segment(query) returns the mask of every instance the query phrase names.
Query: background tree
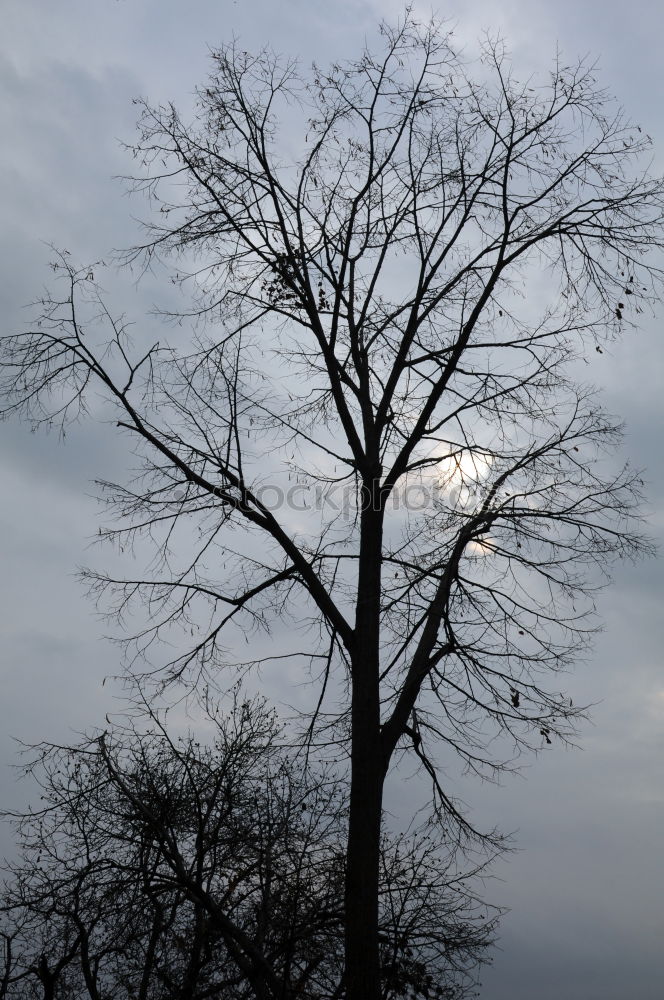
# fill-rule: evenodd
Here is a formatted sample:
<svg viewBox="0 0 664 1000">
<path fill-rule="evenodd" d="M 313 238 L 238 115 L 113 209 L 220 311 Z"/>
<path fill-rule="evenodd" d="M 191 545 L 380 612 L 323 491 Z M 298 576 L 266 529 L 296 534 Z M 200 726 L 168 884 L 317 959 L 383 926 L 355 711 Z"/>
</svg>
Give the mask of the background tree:
<svg viewBox="0 0 664 1000">
<path fill-rule="evenodd" d="M 173 281 L 191 289 L 192 304 L 168 342 L 133 339 L 100 299 L 91 268 L 77 269 L 65 253 L 55 263 L 67 290 L 44 299 L 38 326 L 5 342 L 6 409 L 65 426 L 100 389 L 144 463 L 142 476 L 128 486 L 101 485 L 121 524 L 102 533 L 124 545 L 147 533 L 162 558 L 131 580 L 90 576 L 92 587 L 122 619 L 135 602 L 147 604 L 150 619 L 135 638 L 139 655 L 180 622 L 196 633 L 190 648 L 163 667 L 166 676 L 190 679 L 228 663 L 238 634 L 256 645 L 251 662 L 299 664 L 321 682 L 309 738 L 347 747 L 350 767 L 345 915 L 347 1000 L 377 1000 L 380 985 L 379 894 L 381 807 L 385 775 L 401 754 L 413 755 L 432 777 L 435 803 L 462 836 L 475 834 L 436 767 L 436 746 L 455 752 L 470 769 L 490 776 L 518 751 L 570 738 L 578 711 L 551 677 L 574 660 L 595 628 L 593 594 L 615 558 L 646 550 L 634 517 L 642 482 L 628 467 L 616 472 L 602 454 L 619 438 L 619 423 L 602 412 L 593 389 L 578 379 L 580 365 L 657 297 L 661 275 L 646 253 L 662 246 L 662 183 L 638 165 L 650 142 L 597 86 L 591 66 L 556 62 L 546 80 L 517 81 L 500 42 L 487 43 L 477 64 L 461 61 L 438 22 L 419 27 L 410 14 L 399 27 L 382 26 L 383 50 L 308 75 L 268 51 L 254 56 L 231 44 L 213 53 L 213 74 L 200 93 L 196 119 L 186 124 L 171 105 L 143 108 L 136 154 L 159 219 L 126 261 L 148 268 L 174 257 Z M 289 483 L 318 490 L 315 510 L 291 492 L 291 510 L 273 510 L 263 486 Z M 403 510 L 404 489 L 427 488 L 426 508 Z M 356 499 L 351 517 L 335 501 L 340 483 Z M 259 633 L 281 623 L 268 649 Z"/>
<path fill-rule="evenodd" d="M 263 702 L 237 701 L 234 711 L 224 717 L 209 699 L 196 736 L 173 737 L 153 712 L 71 746 L 40 745 L 28 748 L 25 769 L 42 788 L 41 805 L 17 817 L 21 859 L 9 868 L 0 910 L 4 914 L 7 961 L 0 997 L 91 998 L 220 997 L 232 1000 L 329 1000 L 342 995 L 346 796 L 335 775 L 304 770 L 297 754 L 283 744 L 283 732 Z M 431 827 L 426 833 L 382 839 L 380 893 L 381 996 L 388 1000 L 402 996 L 459 999 L 470 995 L 492 939 L 497 915 L 476 898 L 474 872 L 460 871 L 456 854 Z"/>
</svg>

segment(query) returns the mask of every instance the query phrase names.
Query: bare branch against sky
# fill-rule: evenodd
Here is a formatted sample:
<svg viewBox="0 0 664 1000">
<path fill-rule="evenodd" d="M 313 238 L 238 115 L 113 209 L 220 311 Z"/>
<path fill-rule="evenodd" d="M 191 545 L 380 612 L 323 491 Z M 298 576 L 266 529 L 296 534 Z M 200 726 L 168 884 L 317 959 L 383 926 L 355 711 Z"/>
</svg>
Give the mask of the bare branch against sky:
<svg viewBox="0 0 664 1000">
<path fill-rule="evenodd" d="M 456 843 L 500 845 L 493 823 L 479 824 L 455 797 L 454 768 L 494 779 L 527 751 L 567 745 L 585 709 L 561 689 L 560 672 L 586 654 L 599 625 L 594 600 L 617 561 L 652 550 L 641 524 L 642 474 L 614 457 L 622 425 L 603 408 L 590 376 L 598 357 L 649 316 L 661 295 L 662 181 L 649 167 L 652 139 L 605 93 L 592 60 L 556 57 L 546 74 L 521 74 L 498 35 L 486 36 L 478 60 L 459 54 L 446 25 L 410 17 L 389 26 L 358 56 L 300 66 L 294 59 L 232 41 L 211 49 L 212 71 L 190 111 L 141 99 L 134 186 L 149 195 L 151 215 L 145 238 L 121 258 L 135 272 L 169 276 L 173 287 L 160 321 L 133 327 L 101 289 L 102 261 L 80 267 L 68 249 L 53 252 L 54 281 L 28 330 L 4 341 L 5 411 L 67 430 L 78 421 L 110 417 L 139 471 L 132 481 L 100 475 L 100 492 L 112 515 L 100 536 L 148 560 L 138 571 L 85 571 L 93 594 L 126 634 L 131 669 L 160 684 L 232 683 L 236 671 L 269 670 L 287 699 L 290 685 L 307 682 L 312 699 L 301 699 L 301 731 L 309 753 L 350 767 L 346 881 L 346 994 L 352 1000 L 378 998 L 380 831 L 385 779 L 410 761 L 430 782 L 433 813 Z"/>
</svg>

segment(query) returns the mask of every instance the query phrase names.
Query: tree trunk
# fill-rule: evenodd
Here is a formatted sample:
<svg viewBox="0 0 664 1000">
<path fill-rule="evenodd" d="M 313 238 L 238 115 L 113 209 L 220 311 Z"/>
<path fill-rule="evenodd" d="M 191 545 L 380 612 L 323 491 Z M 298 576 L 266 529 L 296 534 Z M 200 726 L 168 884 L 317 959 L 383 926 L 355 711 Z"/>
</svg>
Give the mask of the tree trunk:
<svg viewBox="0 0 664 1000">
<path fill-rule="evenodd" d="M 380 976 L 378 930 L 378 897 L 381 815 L 384 772 L 380 738 L 379 653 L 380 591 L 382 532 L 381 515 L 370 507 L 362 512 L 362 539 L 359 571 L 354 654 L 352 659 L 351 744 L 351 779 L 345 896 L 345 972 L 346 1000 L 380 1000 Z"/>
<path fill-rule="evenodd" d="M 352 773 L 350 799 L 345 898 L 345 964 L 346 1000 L 379 1000 L 378 896 L 379 874 L 379 853 L 383 773 L 379 739 L 375 738 L 378 730 L 375 720 L 378 714 L 369 691 L 353 693 L 352 720 L 353 732 L 351 756 Z"/>
<path fill-rule="evenodd" d="M 36 972 L 39 979 L 42 985 L 42 1000 L 54 1000 L 55 996 L 55 990 L 57 978 L 57 973 L 50 970 L 46 956 L 42 954 L 39 961 Z"/>
</svg>

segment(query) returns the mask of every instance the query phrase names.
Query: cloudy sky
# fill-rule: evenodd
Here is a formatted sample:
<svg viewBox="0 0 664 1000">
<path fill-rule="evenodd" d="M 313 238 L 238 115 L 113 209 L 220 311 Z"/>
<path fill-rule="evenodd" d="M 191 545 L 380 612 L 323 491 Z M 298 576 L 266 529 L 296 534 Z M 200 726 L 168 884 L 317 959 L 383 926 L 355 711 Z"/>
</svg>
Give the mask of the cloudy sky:
<svg viewBox="0 0 664 1000">
<path fill-rule="evenodd" d="M 521 778 L 474 790 L 475 816 L 518 832 L 519 853 L 503 866 L 487 895 L 512 908 L 502 925 L 501 949 L 483 979 L 486 1000 L 612 1000 L 661 998 L 664 979 L 664 707 L 662 562 L 623 567 L 601 603 L 606 626 L 591 661 L 581 665 L 568 686 L 574 700 L 598 702 L 582 732 L 581 750 L 550 752 L 531 762 Z M 270 42 L 275 49 L 319 61 L 355 53 L 380 16 L 397 16 L 401 5 L 391 2 L 287 0 L 2 0 L 0 50 L 0 312 L 4 334 L 25 323 L 25 307 L 48 279 L 49 240 L 87 261 L 133 240 L 138 206 L 129 202 L 115 176 L 132 170 L 119 141 L 133 139 L 135 95 L 187 105 L 194 86 L 206 76 L 206 49 L 237 34 L 248 49 Z M 123 477 L 123 449 L 108 427 L 85 423 L 63 444 L 14 423 L 0 425 L 0 503 L 2 642 L 0 714 L 0 799 L 8 804 L 21 800 L 8 765 L 16 758 L 13 739 L 66 738 L 69 732 L 101 721 L 114 696 L 100 681 L 116 669 L 116 657 L 73 575 L 78 565 L 98 558 L 87 546 L 96 529 L 96 509 L 88 484 L 91 477 Z M 482 29 L 501 29 L 522 74 L 548 63 L 558 44 L 566 56 L 597 55 L 602 79 L 653 138 L 659 167 L 664 167 L 661 52 L 664 6 L 655 2 L 505 0 L 453 2 L 438 11 L 456 22 L 457 39 L 471 47 Z M 627 419 L 624 454 L 648 471 L 652 535 L 664 540 L 664 479 L 661 422 L 664 375 L 663 314 L 603 354 L 594 372 L 611 409 Z M 113 279 L 111 290 L 130 314 L 144 312 L 150 292 Z M 12 850 L 7 831 L 1 831 L 0 849 Z"/>
</svg>

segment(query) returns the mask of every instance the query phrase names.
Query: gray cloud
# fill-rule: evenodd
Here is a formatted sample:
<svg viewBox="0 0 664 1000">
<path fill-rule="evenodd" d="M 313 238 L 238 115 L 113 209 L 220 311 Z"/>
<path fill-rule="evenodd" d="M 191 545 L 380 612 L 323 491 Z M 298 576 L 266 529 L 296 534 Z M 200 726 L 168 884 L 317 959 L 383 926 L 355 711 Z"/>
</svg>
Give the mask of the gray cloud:
<svg viewBox="0 0 664 1000">
<path fill-rule="evenodd" d="M 600 604 L 607 626 L 593 658 L 563 684 L 577 702 L 599 701 L 582 733 L 582 751 L 548 750 L 528 765 L 524 780 L 507 779 L 503 788 L 468 784 L 461 789 L 479 821 L 518 830 L 519 853 L 499 869 L 503 882 L 489 883 L 486 896 L 511 906 L 494 968 L 484 974 L 484 995 L 492 1000 L 622 1000 L 627 995 L 649 1000 L 661 997 L 664 866 L 660 863 L 664 803 L 664 675 L 662 668 L 661 562 L 654 560 L 622 569 Z M 205 78 L 207 49 L 237 33 L 250 49 L 267 42 L 309 61 L 355 52 L 381 13 L 399 12 L 401 4 L 350 0 L 341 3 L 202 0 L 186 6 L 179 0 L 61 0 L 5 0 L 0 48 L 2 224 L 0 228 L 0 308 L 4 332 L 23 325 L 24 308 L 49 278 L 45 241 L 54 240 L 85 261 L 137 239 L 132 214 L 141 215 L 145 206 L 123 199 L 121 183 L 111 178 L 131 171 L 131 161 L 116 140 L 132 138 L 137 94 L 189 106 L 194 86 Z M 66 445 L 11 424 L 1 425 L 0 528 L 2 532 L 2 698 L 0 702 L 0 751 L 3 765 L 15 759 L 10 736 L 64 738 L 69 730 L 100 723 L 114 702 L 102 676 L 115 672 L 118 658 L 72 576 L 77 564 L 101 557 L 85 548 L 97 529 L 96 506 L 86 495 L 91 476 L 124 477 L 127 465 L 125 446 L 108 428 L 89 423 L 73 431 Z M 664 11 L 656 2 L 616 3 L 527 0 L 453 2 L 442 13 L 457 22 L 457 38 L 470 49 L 482 27 L 502 30 L 523 74 L 546 66 L 559 42 L 565 57 L 597 52 L 601 77 L 656 140 L 657 162 L 664 160 L 664 120 L 660 105 L 660 49 Z M 608 407 L 628 420 L 624 455 L 647 469 L 653 533 L 662 538 L 664 494 L 661 436 L 664 363 L 660 318 L 647 320 L 643 334 L 629 334 L 583 373 L 605 387 Z M 158 281 L 136 289 L 110 270 L 104 280 L 117 307 L 141 319 L 140 336 L 153 321 L 143 318 L 160 291 Z M 21 795 L 5 767 L 0 786 L 3 802 Z M 408 806 L 407 787 L 393 782 L 394 806 Z M 267 673 L 269 693 L 289 697 L 279 677 Z M 0 845 L 9 849 L 5 830 Z"/>
</svg>

